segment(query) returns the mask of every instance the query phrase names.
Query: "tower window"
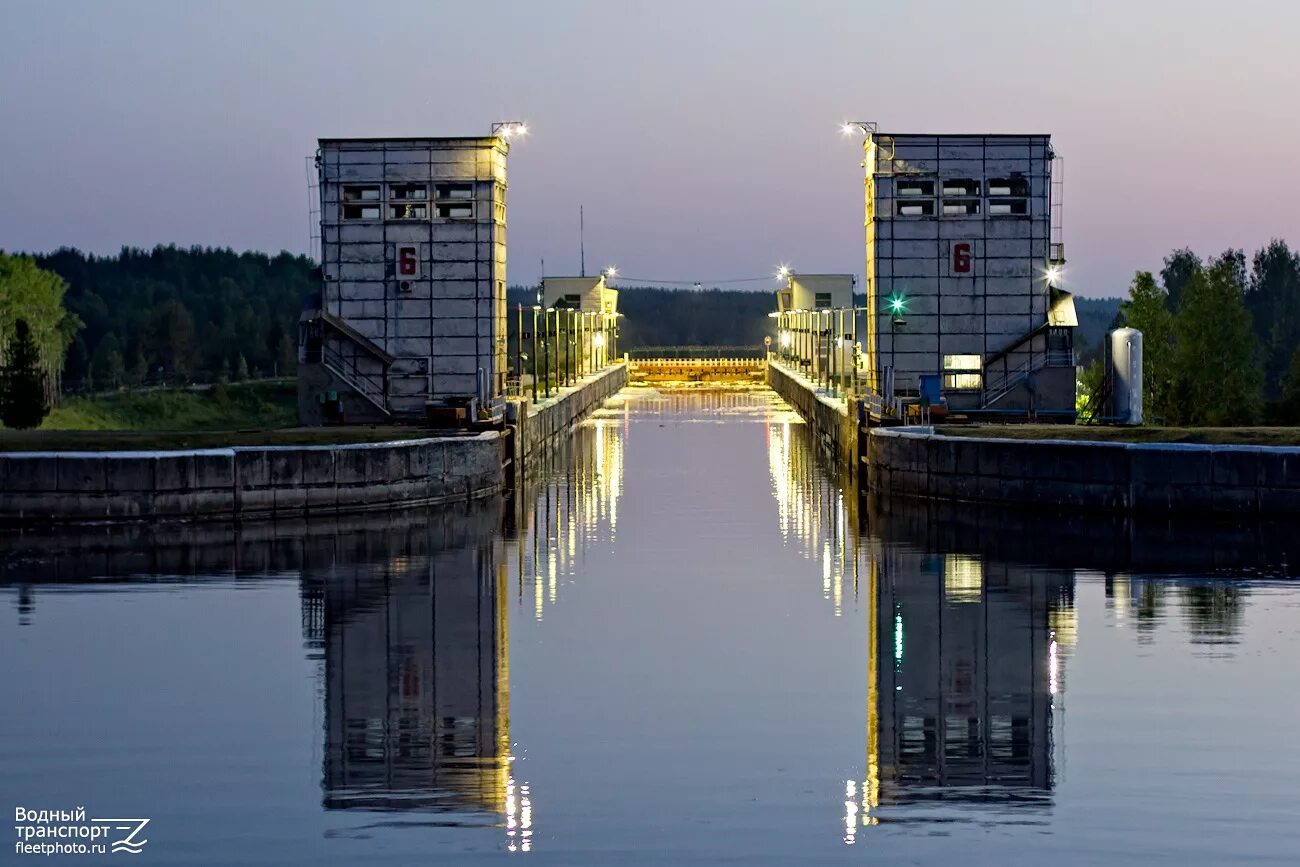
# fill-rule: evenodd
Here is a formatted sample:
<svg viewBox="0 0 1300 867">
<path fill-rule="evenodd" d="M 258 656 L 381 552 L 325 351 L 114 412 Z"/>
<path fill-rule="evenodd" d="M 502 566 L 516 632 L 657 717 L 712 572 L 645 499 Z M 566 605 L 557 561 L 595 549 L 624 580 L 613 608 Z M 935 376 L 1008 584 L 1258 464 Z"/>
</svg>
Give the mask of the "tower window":
<svg viewBox="0 0 1300 867">
<path fill-rule="evenodd" d="M 976 354 L 966 355 L 943 355 L 943 364 L 945 372 L 944 379 L 944 387 L 950 389 L 978 389 L 982 387 L 982 360 L 980 355 Z"/>
<path fill-rule="evenodd" d="M 405 202 L 398 201 L 389 203 L 389 220 L 428 220 L 428 205 L 423 203 Z"/>
<path fill-rule="evenodd" d="M 463 200 L 469 200 L 473 198 L 473 183 L 444 183 L 436 185 L 436 197 L 440 200 L 452 199 Z"/>
<path fill-rule="evenodd" d="M 370 204 L 343 204 L 342 209 L 342 218 L 345 220 L 376 220 L 380 219 L 381 210 L 378 202 Z"/>
<path fill-rule="evenodd" d="M 896 214 L 900 216 L 933 216 L 935 212 L 935 204 L 933 199 L 920 199 L 912 200 L 898 199 L 896 203 Z"/>
<path fill-rule="evenodd" d="M 428 186 L 424 184 L 390 184 L 389 189 L 389 201 L 398 201 L 426 200 L 428 196 Z"/>
<path fill-rule="evenodd" d="M 897 197 L 931 196 L 935 195 L 935 182 L 931 180 L 923 180 L 910 179 L 896 181 L 896 193 Z"/>
<path fill-rule="evenodd" d="M 379 185 L 344 185 L 341 197 L 344 202 L 378 202 L 381 198 Z"/>
<path fill-rule="evenodd" d="M 472 219 L 474 215 L 474 207 L 472 202 L 465 202 L 461 203 L 453 202 L 443 202 L 437 204 L 437 217 L 447 219 Z"/>
</svg>

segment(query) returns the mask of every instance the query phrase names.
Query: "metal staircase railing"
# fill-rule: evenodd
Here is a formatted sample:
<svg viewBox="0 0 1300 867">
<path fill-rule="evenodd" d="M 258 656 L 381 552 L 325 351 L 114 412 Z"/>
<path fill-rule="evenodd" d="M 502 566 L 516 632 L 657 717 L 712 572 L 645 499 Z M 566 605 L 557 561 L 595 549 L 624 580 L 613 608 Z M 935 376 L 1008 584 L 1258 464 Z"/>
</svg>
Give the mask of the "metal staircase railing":
<svg viewBox="0 0 1300 867">
<path fill-rule="evenodd" d="M 1032 374 L 1048 366 L 1048 357 L 1044 355 L 1035 355 L 1032 359 L 1028 360 L 1012 370 L 1006 372 L 999 378 L 985 383 L 983 406 L 988 407 L 995 403 L 1019 385 L 1026 381 Z"/>
<path fill-rule="evenodd" d="M 321 362 L 337 376 L 386 414 L 390 413 L 387 402 L 386 378 L 382 373 L 376 374 L 362 370 L 356 361 L 356 356 L 345 355 L 325 340 L 322 345 Z"/>
</svg>

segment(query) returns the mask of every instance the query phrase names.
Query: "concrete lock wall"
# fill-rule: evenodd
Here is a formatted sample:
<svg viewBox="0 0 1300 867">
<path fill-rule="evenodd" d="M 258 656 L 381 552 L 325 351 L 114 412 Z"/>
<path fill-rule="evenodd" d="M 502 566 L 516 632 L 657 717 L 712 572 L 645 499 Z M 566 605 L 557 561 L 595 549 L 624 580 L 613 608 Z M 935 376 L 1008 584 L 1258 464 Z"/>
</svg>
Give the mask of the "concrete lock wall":
<svg viewBox="0 0 1300 867">
<path fill-rule="evenodd" d="M 847 464 L 852 474 L 857 472 L 858 437 L 857 402 L 850 399 L 845 407 L 815 392 L 809 383 L 776 364 L 769 363 L 767 367 L 768 385 L 797 411 L 812 428 L 819 442 L 840 460 Z"/>
<path fill-rule="evenodd" d="M 504 485 L 504 437 L 496 430 L 457 436 L 439 436 L 400 441 L 319 446 L 261 446 L 192 450 L 89 452 L 0 452 L 0 524 L 19 525 L 146 521 L 154 522 L 277 519 L 374 511 L 471 499 L 497 493 Z M 515 458 L 524 456 L 584 418 L 627 382 L 626 364 L 619 363 L 537 408 L 521 400 Z"/>
<path fill-rule="evenodd" d="M 550 401 L 534 406 L 527 397 L 517 402 L 516 458 L 526 458 L 552 438 L 565 432 L 600 406 L 608 398 L 626 385 L 628 373 L 627 364 L 620 362 L 591 377 L 579 387 L 565 392 Z"/>
<path fill-rule="evenodd" d="M 129 452 L 40 452 L 0 454 L 0 522 L 14 524 L 57 522 L 237 520 L 367 511 L 468 499 L 493 493 L 501 489 L 501 434 L 489 432 L 459 437 L 436 437 L 383 443 L 322 446 L 250 447 L 179 451 Z"/>
<path fill-rule="evenodd" d="M 868 486 L 875 491 L 960 502 L 1004 503 L 1134 513 L 1249 515 L 1300 514 L 1300 448 L 1006 439 L 936 435 L 879 428 L 871 430 L 866 457 Z"/>
<path fill-rule="evenodd" d="M 872 428 L 865 443 L 860 442 L 856 406 L 850 401 L 847 411 L 814 391 L 810 384 L 776 364 L 768 364 L 769 385 L 809 423 L 820 441 L 857 475 L 860 454 L 866 465 L 866 486 L 874 492 L 958 503 L 992 503 L 1146 515 L 1187 514 L 1246 516 L 1300 515 L 1300 447 L 1228 446 L 964 437 L 915 432 L 902 428 Z"/>
</svg>

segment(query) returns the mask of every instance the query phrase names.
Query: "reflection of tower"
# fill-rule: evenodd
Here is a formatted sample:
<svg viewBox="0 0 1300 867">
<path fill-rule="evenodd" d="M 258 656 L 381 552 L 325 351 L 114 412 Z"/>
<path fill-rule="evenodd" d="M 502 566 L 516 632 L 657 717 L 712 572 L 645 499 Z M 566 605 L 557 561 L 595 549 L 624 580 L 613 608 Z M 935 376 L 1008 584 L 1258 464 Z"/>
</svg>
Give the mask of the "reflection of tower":
<svg viewBox="0 0 1300 867">
<path fill-rule="evenodd" d="M 324 804 L 330 809 L 452 810 L 473 813 L 505 813 L 509 771 L 507 637 L 503 573 L 498 572 L 491 510 L 477 508 L 470 512 L 430 513 L 430 524 L 403 537 L 386 552 L 387 560 L 354 560 L 333 564 L 323 576 L 304 576 L 322 586 L 312 595 L 323 597 L 326 729 Z"/>
<path fill-rule="evenodd" d="M 892 548 L 871 559 L 870 574 L 872 633 L 868 671 L 868 775 L 862 786 L 861 824 L 876 824 L 875 808 L 929 802 L 995 804 L 989 810 L 1048 807 L 1056 773 L 1055 737 L 1061 718 L 1061 657 L 1055 631 L 1072 623 L 1072 573 L 988 562 L 967 555 L 928 555 Z M 853 842 L 857 822 L 846 819 L 846 842 Z M 854 812 L 856 786 L 850 781 L 846 806 Z"/>
</svg>

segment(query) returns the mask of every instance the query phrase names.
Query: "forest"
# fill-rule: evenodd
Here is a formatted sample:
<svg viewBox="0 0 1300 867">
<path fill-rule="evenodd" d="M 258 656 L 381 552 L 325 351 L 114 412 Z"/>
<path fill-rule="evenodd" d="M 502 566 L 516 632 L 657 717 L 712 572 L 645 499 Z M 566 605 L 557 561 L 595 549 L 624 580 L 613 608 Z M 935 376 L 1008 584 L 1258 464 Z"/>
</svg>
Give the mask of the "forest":
<svg viewBox="0 0 1300 867">
<path fill-rule="evenodd" d="M 1233 426 L 1263 423 L 1300 424 L 1300 255 L 1292 251 L 1285 241 L 1275 239 L 1248 259 L 1243 250 L 1233 249 L 1205 258 L 1184 247 L 1167 255 L 1158 276 L 1150 272 L 1137 272 L 1114 324 L 1132 326 L 1143 333 L 1143 376 L 1144 406 L 1148 421 L 1159 424 Z M 1084 390 L 1098 390 L 1101 378 L 1100 366 L 1092 365 L 1084 374 Z"/>
<path fill-rule="evenodd" d="M 58 359 L 63 354 L 61 391 L 75 393 L 104 391 L 124 386 L 232 381 L 293 375 L 296 364 L 296 322 L 305 303 L 319 288 L 313 261 L 286 251 L 274 256 L 219 248 L 159 246 L 152 249 L 124 248 L 114 256 L 98 256 L 67 248 L 30 257 L 0 254 L 0 323 L 8 336 L 19 318 L 28 321 L 48 383 L 59 388 Z M 1107 329 L 1127 323 L 1145 334 L 1147 411 L 1153 421 L 1172 424 L 1300 423 L 1300 256 L 1276 239 L 1249 257 L 1240 249 L 1205 258 L 1186 248 L 1169 253 L 1158 273 L 1138 272 L 1126 298 L 1075 299 L 1081 327 L 1075 336 L 1079 361 L 1088 366 L 1083 385 L 1100 377 L 1101 342 Z M 621 349 L 669 345 L 759 345 L 771 331 L 772 293 L 715 289 L 694 290 L 646 287 L 620 290 Z M 535 303 L 535 287 L 510 287 L 509 308 Z"/>
<path fill-rule="evenodd" d="M 296 365 L 297 319 L 306 299 L 318 289 L 311 259 L 285 252 L 275 256 L 216 248 L 159 246 L 149 250 L 125 247 L 115 256 L 95 256 L 66 248 L 34 257 L 38 266 L 59 276 L 68 284 L 63 304 L 82 325 L 68 343 L 62 390 L 73 392 L 105 390 L 124 385 L 200 382 L 292 375 Z"/>
</svg>

